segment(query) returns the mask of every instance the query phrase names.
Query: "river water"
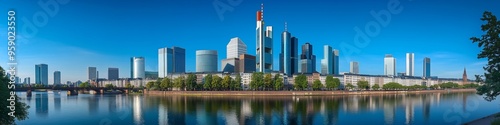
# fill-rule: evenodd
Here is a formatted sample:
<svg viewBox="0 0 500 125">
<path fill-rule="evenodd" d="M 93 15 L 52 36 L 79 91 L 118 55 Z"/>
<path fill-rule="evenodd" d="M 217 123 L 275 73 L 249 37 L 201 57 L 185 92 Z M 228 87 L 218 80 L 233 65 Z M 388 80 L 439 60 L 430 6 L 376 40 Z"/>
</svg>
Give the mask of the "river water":
<svg viewBox="0 0 500 125">
<path fill-rule="evenodd" d="M 215 125 L 221 125 L 225 124 L 234 125 L 275 124 L 308 124 L 319 125 L 342 124 L 350 125 L 357 124 L 447 124 L 460 124 L 495 113 L 500 112 L 500 101 L 496 100 L 491 102 L 486 101 L 481 97 L 472 92 L 452 93 L 402 94 L 372 95 L 314 96 L 206 96 L 201 97 L 189 96 L 159 96 L 137 95 L 96 95 L 82 94 L 75 96 L 67 96 L 65 91 L 49 91 L 47 92 L 33 92 L 31 98 L 27 98 L 25 92 L 17 93 L 21 100 L 29 105 L 29 119 L 15 122 L 21 125 L 27 124 L 40 125 L 123 125 L 146 124 L 151 125 L 162 124 L 180 125 L 184 124 Z"/>
</svg>

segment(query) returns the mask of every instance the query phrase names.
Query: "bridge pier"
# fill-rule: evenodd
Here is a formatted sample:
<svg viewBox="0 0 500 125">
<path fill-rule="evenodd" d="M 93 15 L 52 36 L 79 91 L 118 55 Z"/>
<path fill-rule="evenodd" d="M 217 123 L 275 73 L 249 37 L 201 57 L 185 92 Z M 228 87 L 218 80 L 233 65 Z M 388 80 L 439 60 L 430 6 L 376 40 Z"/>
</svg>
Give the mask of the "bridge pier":
<svg viewBox="0 0 500 125">
<path fill-rule="evenodd" d="M 129 92 L 128 88 L 127 90 L 126 88 L 124 91 L 125 94 L 128 94 Z"/>
<path fill-rule="evenodd" d="M 27 97 L 32 97 L 32 90 L 30 89 L 28 90 L 27 91 Z"/>
<path fill-rule="evenodd" d="M 100 89 L 100 94 L 104 94 L 104 89 Z"/>
<path fill-rule="evenodd" d="M 78 95 L 78 91 L 76 90 L 68 90 L 67 93 L 68 96 L 74 95 Z"/>
</svg>

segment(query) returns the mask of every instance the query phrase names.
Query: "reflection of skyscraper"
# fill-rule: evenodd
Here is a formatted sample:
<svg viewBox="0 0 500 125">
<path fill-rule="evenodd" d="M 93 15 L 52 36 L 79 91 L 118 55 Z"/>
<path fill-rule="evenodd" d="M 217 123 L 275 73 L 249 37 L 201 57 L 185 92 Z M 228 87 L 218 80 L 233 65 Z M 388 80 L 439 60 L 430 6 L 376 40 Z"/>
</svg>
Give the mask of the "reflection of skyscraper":
<svg viewBox="0 0 500 125">
<path fill-rule="evenodd" d="M 141 96 L 134 96 L 133 99 L 133 115 L 134 123 L 137 124 L 144 124 L 144 121 L 142 117 L 142 101 Z"/>
<path fill-rule="evenodd" d="M 386 101 L 383 105 L 384 114 L 384 118 L 385 124 L 393 124 L 394 122 L 395 116 L 395 112 L 396 114 L 395 109 L 396 107 L 393 105 L 387 102 Z"/>
<path fill-rule="evenodd" d="M 406 124 L 413 124 L 414 114 L 414 110 L 413 103 L 412 101 L 408 99 L 407 102 L 407 104 L 405 106 L 405 112 Z"/>
<path fill-rule="evenodd" d="M 168 123 L 168 111 L 167 107 L 163 106 L 165 105 L 161 103 L 157 105 L 159 106 L 158 108 L 159 112 L 158 119 L 158 124 L 161 125 L 167 125 Z"/>
<path fill-rule="evenodd" d="M 60 111 L 61 107 L 61 97 L 60 92 L 54 92 L 54 98 L 53 96 L 54 100 L 54 106 L 56 111 Z"/>
<path fill-rule="evenodd" d="M 37 116 L 47 117 L 48 115 L 48 97 L 47 93 L 44 93 L 40 94 L 36 94 L 36 112 Z"/>
</svg>

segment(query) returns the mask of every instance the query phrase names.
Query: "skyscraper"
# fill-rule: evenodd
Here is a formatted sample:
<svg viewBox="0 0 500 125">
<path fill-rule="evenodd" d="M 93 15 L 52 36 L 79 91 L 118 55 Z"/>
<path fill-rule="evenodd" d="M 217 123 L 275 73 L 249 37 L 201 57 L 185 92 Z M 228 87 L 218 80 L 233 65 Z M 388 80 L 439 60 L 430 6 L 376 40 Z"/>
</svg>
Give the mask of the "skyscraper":
<svg viewBox="0 0 500 125">
<path fill-rule="evenodd" d="M 240 72 L 239 56 L 242 54 L 246 54 L 247 50 L 247 46 L 246 45 L 240 38 L 236 37 L 230 40 L 226 47 L 227 51 L 226 53 L 227 57 L 227 58 L 221 61 L 221 69 L 223 72 L 227 72 L 231 73 L 236 72 Z"/>
<path fill-rule="evenodd" d="M 248 54 L 241 54 L 239 57 L 239 71 L 242 72 L 247 73 L 251 73 L 256 71 L 256 66 L 255 68 L 256 62 L 256 57 Z"/>
<path fill-rule="evenodd" d="M 396 70 L 396 59 L 390 54 L 386 54 L 384 60 L 384 75 L 393 76 L 395 76 Z"/>
<path fill-rule="evenodd" d="M 108 80 L 117 80 L 119 77 L 119 69 L 117 68 L 108 68 Z"/>
<path fill-rule="evenodd" d="M 300 64 L 301 68 L 301 73 L 312 73 L 316 71 L 315 68 L 315 63 L 316 63 L 315 59 L 316 59 L 315 55 L 313 55 L 313 46 L 309 43 L 305 43 L 302 47 L 302 51 Z"/>
<path fill-rule="evenodd" d="M 273 49 L 272 34 L 272 26 L 267 26 L 265 31 L 263 28 L 265 28 L 264 27 L 263 4 L 261 4 L 261 10 L 257 11 L 256 18 L 257 18 L 256 35 L 256 60 L 257 58 L 256 68 L 258 72 L 269 72 L 273 70 L 273 57 L 272 53 Z"/>
<path fill-rule="evenodd" d="M 145 78 L 145 59 L 142 57 L 132 57 L 131 60 L 131 78 Z"/>
<path fill-rule="evenodd" d="M 359 74 L 359 66 L 358 62 L 352 61 L 350 63 L 350 73 L 357 74 Z"/>
<path fill-rule="evenodd" d="M 406 53 L 406 75 L 409 76 L 413 76 L 414 74 L 414 53 Z"/>
<path fill-rule="evenodd" d="M 297 73 L 297 47 L 298 49 L 297 42 L 298 42 L 297 38 L 291 36 L 291 35 L 287 30 L 287 24 L 285 21 L 285 29 L 282 34 L 281 37 L 281 43 L 280 62 L 280 71 L 281 73 L 285 73 L 286 75 L 291 76 L 295 73 Z"/>
<path fill-rule="evenodd" d="M 218 58 L 217 51 L 215 50 L 197 50 L 196 53 L 196 72 L 217 72 L 217 64 Z"/>
<path fill-rule="evenodd" d="M 167 76 L 170 73 L 181 73 L 185 72 L 185 50 L 184 48 L 176 47 L 168 48 L 164 47 L 166 48 L 160 48 L 158 51 L 158 77 L 162 78 Z"/>
<path fill-rule="evenodd" d="M 334 69 L 333 64 L 333 54 L 332 47 L 328 46 L 329 45 L 324 45 L 324 56 L 322 60 L 321 61 L 321 74 L 328 75 L 334 74 L 333 69 Z"/>
<path fill-rule="evenodd" d="M 59 71 L 55 71 L 54 74 L 54 84 L 53 82 L 54 85 L 61 84 L 61 72 Z"/>
<path fill-rule="evenodd" d="M 24 83 L 27 84 L 31 84 L 30 77 L 26 77 L 24 80 Z"/>
<path fill-rule="evenodd" d="M 430 62 L 430 58 L 426 57 L 425 57 L 423 61 L 423 77 L 428 78 L 432 77 L 431 76 L 431 71 L 430 66 L 431 68 Z"/>
<path fill-rule="evenodd" d="M 88 67 L 88 80 L 96 80 L 98 77 L 96 67 Z"/>
<path fill-rule="evenodd" d="M 240 58 L 238 57 L 242 54 L 246 54 L 247 52 L 247 47 L 245 43 L 238 37 L 233 37 L 235 38 L 231 38 L 231 39 L 227 45 L 226 47 L 227 51 L 226 55 L 227 55 L 226 59 L 235 58 Z"/>
<path fill-rule="evenodd" d="M 333 74 L 338 75 L 339 75 L 339 51 L 337 49 L 333 49 Z"/>
<path fill-rule="evenodd" d="M 46 64 L 38 64 L 36 65 L 35 66 L 35 83 L 38 84 L 48 85 L 48 65 Z"/>
</svg>

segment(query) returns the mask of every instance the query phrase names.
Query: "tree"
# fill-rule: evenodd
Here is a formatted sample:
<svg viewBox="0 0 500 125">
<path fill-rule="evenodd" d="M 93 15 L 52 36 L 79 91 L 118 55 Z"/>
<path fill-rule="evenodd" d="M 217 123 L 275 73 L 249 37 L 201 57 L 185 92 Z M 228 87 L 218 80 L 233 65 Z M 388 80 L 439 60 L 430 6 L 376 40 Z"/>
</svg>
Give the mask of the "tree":
<svg viewBox="0 0 500 125">
<path fill-rule="evenodd" d="M 269 73 L 265 75 L 264 78 L 264 83 L 266 91 L 267 90 L 271 90 L 269 89 L 273 88 L 274 80 L 273 82 L 272 74 Z"/>
<path fill-rule="evenodd" d="M 0 68 L 0 99 L 1 99 L 0 103 L 1 109 L 0 107 L 0 112 L 2 116 L 0 118 L 0 124 L 15 124 L 16 119 L 17 121 L 26 120 L 24 119 L 28 118 L 28 112 L 27 110 L 31 107 L 26 104 L 26 103 L 18 101 L 20 100 L 18 96 L 16 95 L 10 95 L 10 92 L 14 90 L 10 89 L 9 88 L 9 83 L 10 81 L 6 74 L 5 70 L 1 67 Z M 15 103 L 13 108 L 15 108 L 15 112 L 13 114 L 15 117 L 8 116 L 11 111 L 9 107 L 6 106 L 11 106 L 12 103 Z M 13 97 L 17 98 L 13 101 L 5 101 L 12 97 Z"/>
<path fill-rule="evenodd" d="M 299 76 L 295 77 L 294 81 L 295 81 L 294 85 L 295 89 L 300 90 L 302 90 L 307 89 L 308 85 L 307 78 L 305 75 L 301 74 L 302 75 L 297 75 Z"/>
<path fill-rule="evenodd" d="M 404 86 L 398 83 L 394 82 L 388 82 L 390 83 L 384 84 L 382 88 L 386 90 L 394 90 L 403 89 L 404 87 Z"/>
<path fill-rule="evenodd" d="M 252 73 L 251 77 L 250 88 L 254 90 L 260 90 L 260 89 L 263 85 L 264 84 L 263 77 L 263 73 L 261 72 L 256 72 Z"/>
<path fill-rule="evenodd" d="M 357 84 L 358 88 L 361 89 L 368 89 L 369 88 L 369 84 L 368 81 L 361 81 L 363 80 L 357 82 Z"/>
<path fill-rule="evenodd" d="M 160 87 L 162 90 L 169 90 L 172 86 L 172 80 L 171 82 L 170 78 L 163 78 L 161 82 Z"/>
<path fill-rule="evenodd" d="M 380 88 L 379 84 L 374 84 L 372 87 L 373 90 L 379 90 Z"/>
<path fill-rule="evenodd" d="M 222 85 L 221 86 L 222 90 L 226 90 L 230 89 L 230 84 L 231 86 L 232 79 L 229 75 L 225 75 L 223 79 L 222 80 Z"/>
<path fill-rule="evenodd" d="M 185 82 L 186 86 L 186 89 L 189 90 L 194 90 L 196 88 L 197 82 L 197 76 L 194 74 L 188 74 L 188 76 Z"/>
<path fill-rule="evenodd" d="M 284 86 L 284 84 L 283 79 L 280 74 L 275 74 L 274 81 L 275 81 L 274 85 L 274 89 L 277 90 L 282 90 Z"/>
<path fill-rule="evenodd" d="M 125 86 L 125 88 L 129 89 L 133 88 L 131 84 L 129 83 L 131 82 L 127 82 Z"/>
<path fill-rule="evenodd" d="M 347 89 L 353 89 L 355 86 L 350 83 L 349 83 L 344 87 Z"/>
<path fill-rule="evenodd" d="M 241 76 L 238 72 L 236 75 L 236 77 L 234 81 L 232 81 L 232 85 L 231 86 L 232 90 L 241 90 L 241 85 L 242 83 Z"/>
<path fill-rule="evenodd" d="M 334 79 L 333 76 L 328 75 L 325 80 L 326 88 L 329 90 L 334 90 L 332 89 L 336 88 L 334 83 Z"/>
<path fill-rule="evenodd" d="M 146 84 L 146 89 L 150 90 L 150 89 L 154 87 L 155 81 L 151 81 Z"/>
<path fill-rule="evenodd" d="M 183 90 L 185 86 L 185 78 L 184 76 L 180 76 L 176 78 L 175 77 L 174 82 L 172 86 L 179 89 L 179 90 Z"/>
<path fill-rule="evenodd" d="M 500 93 L 500 34 L 500 22 L 491 12 L 485 11 L 480 21 L 487 21 L 486 24 L 481 25 L 481 30 L 486 33 L 480 37 L 473 37 L 469 39 L 474 43 L 478 43 L 478 47 L 483 49 L 478 55 L 478 59 L 487 58 L 488 64 L 482 68 L 485 70 L 484 76 L 485 78 L 484 84 L 477 89 L 477 93 L 481 95 L 485 95 L 485 100 L 490 101 L 494 100 Z"/>
<path fill-rule="evenodd" d="M 203 88 L 206 90 L 212 90 L 212 84 L 211 86 L 212 82 L 212 76 L 213 75 L 209 74 L 205 76 L 204 81 Z"/>
<path fill-rule="evenodd" d="M 111 84 L 106 84 L 105 87 L 107 89 L 113 89 L 115 87 Z"/>
<path fill-rule="evenodd" d="M 212 84 L 211 88 L 214 90 L 218 90 L 217 91 L 221 89 L 221 86 L 222 78 L 217 75 L 214 75 L 212 78 L 212 83 L 211 86 Z"/>
<path fill-rule="evenodd" d="M 87 82 L 83 82 L 85 83 L 81 83 L 79 86 L 80 88 L 84 88 L 87 89 L 91 87 L 89 83 Z M 37 85 L 38 85 L 38 84 L 37 83 Z M 36 88 L 36 85 L 35 86 Z"/>
<path fill-rule="evenodd" d="M 316 79 L 316 81 L 315 79 L 312 86 L 313 90 L 321 90 L 323 87 L 323 85 L 320 80 Z"/>
</svg>

